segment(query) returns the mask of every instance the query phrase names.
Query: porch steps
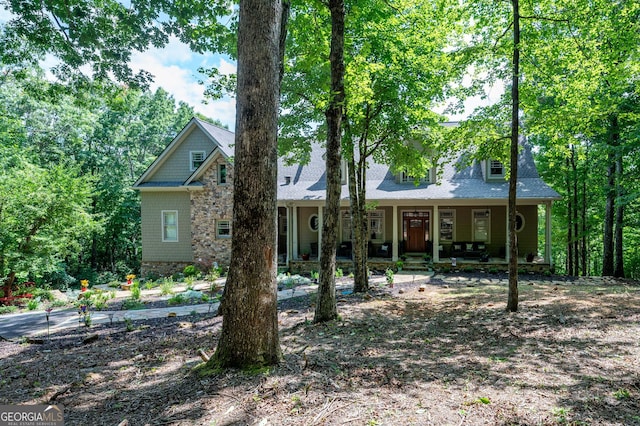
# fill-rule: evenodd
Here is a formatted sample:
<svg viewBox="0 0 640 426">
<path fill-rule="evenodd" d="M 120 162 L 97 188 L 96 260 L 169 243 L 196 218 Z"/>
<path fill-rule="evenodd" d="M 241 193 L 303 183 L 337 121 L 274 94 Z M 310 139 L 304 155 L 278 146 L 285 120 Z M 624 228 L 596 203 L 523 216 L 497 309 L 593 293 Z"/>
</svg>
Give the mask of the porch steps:
<svg viewBox="0 0 640 426">
<path fill-rule="evenodd" d="M 406 260 L 403 263 L 403 271 L 428 271 L 433 268 L 433 264 L 430 262 L 426 262 L 422 257 L 412 256 L 407 256 Z"/>
</svg>

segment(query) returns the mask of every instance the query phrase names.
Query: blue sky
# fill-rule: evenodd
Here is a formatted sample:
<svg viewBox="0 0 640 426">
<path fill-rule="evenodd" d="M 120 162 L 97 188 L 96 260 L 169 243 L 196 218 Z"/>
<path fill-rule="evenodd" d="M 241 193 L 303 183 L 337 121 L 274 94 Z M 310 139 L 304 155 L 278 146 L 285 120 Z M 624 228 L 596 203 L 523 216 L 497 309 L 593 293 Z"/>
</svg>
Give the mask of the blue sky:
<svg viewBox="0 0 640 426">
<path fill-rule="evenodd" d="M 132 55 L 131 65 L 134 70 L 143 69 L 154 75 L 154 81 L 151 86 L 152 91 L 160 87 L 172 94 L 177 101 L 183 101 L 193 106 L 195 110 L 210 118 L 219 120 L 233 130 L 235 123 L 235 99 L 228 97 L 220 100 L 209 101 L 205 105 L 204 91 L 205 87 L 197 82 L 203 77 L 197 71 L 199 67 L 211 68 L 216 67 L 224 74 L 236 73 L 236 64 L 229 59 L 218 55 L 193 53 L 188 46 L 182 43 L 177 38 L 172 38 L 167 46 L 161 49 L 154 48 L 143 52 L 137 52 Z"/>
</svg>

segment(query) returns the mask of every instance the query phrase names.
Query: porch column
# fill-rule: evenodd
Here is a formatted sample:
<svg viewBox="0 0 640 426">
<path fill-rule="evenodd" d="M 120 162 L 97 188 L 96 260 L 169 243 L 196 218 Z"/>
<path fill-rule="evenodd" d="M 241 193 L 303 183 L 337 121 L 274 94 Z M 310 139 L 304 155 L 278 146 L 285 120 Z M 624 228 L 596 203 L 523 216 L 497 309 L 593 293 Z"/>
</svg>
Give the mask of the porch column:
<svg viewBox="0 0 640 426">
<path fill-rule="evenodd" d="M 392 260 L 397 262 L 398 258 L 399 249 L 398 244 L 398 222 L 397 205 L 393 205 L 392 216 L 393 221 L 392 230 L 393 234 L 392 235 Z"/>
<path fill-rule="evenodd" d="M 440 227 L 439 218 L 439 209 L 438 205 L 433 205 L 433 211 L 434 213 L 432 239 L 433 243 L 432 248 L 433 253 L 431 253 L 434 262 L 439 262 L 439 243 L 440 245 L 439 238 Z"/>
<path fill-rule="evenodd" d="M 297 206 L 294 205 L 292 208 L 292 219 L 291 223 L 292 243 L 292 259 L 298 259 L 299 255 L 298 249 L 299 245 L 298 240 L 298 223 L 297 218 L 298 220 Z"/>
<path fill-rule="evenodd" d="M 286 264 L 288 265 L 291 259 L 292 245 L 292 237 L 291 214 L 291 207 L 287 205 L 285 208 L 286 210 L 286 221 L 287 233 Z"/>
<path fill-rule="evenodd" d="M 552 201 L 548 201 L 545 206 L 545 260 L 551 267 L 552 258 L 551 254 L 552 249 L 551 238 L 551 219 Z"/>
<path fill-rule="evenodd" d="M 318 258 L 319 260 L 322 247 L 321 249 L 322 234 L 323 224 L 323 211 L 324 209 L 322 205 L 318 207 L 318 254 Z"/>
</svg>

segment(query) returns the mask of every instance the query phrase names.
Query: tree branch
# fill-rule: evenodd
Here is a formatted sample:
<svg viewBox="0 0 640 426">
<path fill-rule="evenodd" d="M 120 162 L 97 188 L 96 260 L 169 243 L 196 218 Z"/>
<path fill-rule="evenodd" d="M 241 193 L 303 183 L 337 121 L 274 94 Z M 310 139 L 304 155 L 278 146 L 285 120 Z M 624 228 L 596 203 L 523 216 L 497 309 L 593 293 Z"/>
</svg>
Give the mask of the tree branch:
<svg viewBox="0 0 640 426">
<path fill-rule="evenodd" d="M 507 28 L 504 31 L 496 40 L 493 47 L 495 49 L 499 41 L 508 34 L 510 30 L 513 25 L 513 22 L 511 22 Z"/>
</svg>

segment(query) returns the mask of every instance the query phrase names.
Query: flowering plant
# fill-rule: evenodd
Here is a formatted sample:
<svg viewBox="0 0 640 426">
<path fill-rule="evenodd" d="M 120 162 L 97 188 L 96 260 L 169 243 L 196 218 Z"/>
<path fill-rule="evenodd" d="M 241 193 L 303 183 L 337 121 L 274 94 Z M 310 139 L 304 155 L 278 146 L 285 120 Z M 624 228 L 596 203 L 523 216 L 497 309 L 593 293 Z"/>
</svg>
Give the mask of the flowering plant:
<svg viewBox="0 0 640 426">
<path fill-rule="evenodd" d="M 86 279 L 84 279 L 80 281 L 82 291 L 86 291 L 89 285 L 89 281 Z"/>
<path fill-rule="evenodd" d="M 136 275 L 134 274 L 129 274 L 126 276 L 127 282 L 127 284 L 131 284 L 133 279 L 135 279 Z"/>
</svg>

